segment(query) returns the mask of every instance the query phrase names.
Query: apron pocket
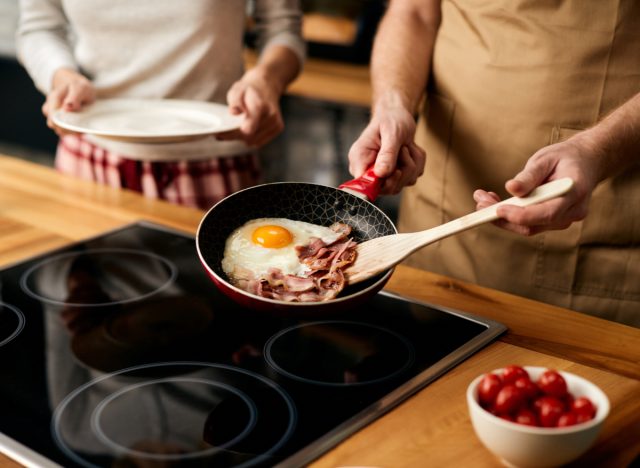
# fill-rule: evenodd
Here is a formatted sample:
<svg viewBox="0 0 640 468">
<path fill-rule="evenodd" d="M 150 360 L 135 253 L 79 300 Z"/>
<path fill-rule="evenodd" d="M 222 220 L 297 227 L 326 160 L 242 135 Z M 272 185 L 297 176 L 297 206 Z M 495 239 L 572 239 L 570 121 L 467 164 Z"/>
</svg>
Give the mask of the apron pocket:
<svg viewBox="0 0 640 468">
<path fill-rule="evenodd" d="M 633 301 L 640 301 L 640 222 L 635 221 L 634 213 L 640 212 L 640 188 L 636 180 L 629 177 L 622 176 L 605 181 L 597 187 L 591 199 L 588 217 L 563 231 L 550 231 L 539 236 L 535 278 L 535 286 L 563 293 Z M 554 127 L 551 133 L 550 144 L 563 141 L 582 130 L 558 127 Z"/>
</svg>

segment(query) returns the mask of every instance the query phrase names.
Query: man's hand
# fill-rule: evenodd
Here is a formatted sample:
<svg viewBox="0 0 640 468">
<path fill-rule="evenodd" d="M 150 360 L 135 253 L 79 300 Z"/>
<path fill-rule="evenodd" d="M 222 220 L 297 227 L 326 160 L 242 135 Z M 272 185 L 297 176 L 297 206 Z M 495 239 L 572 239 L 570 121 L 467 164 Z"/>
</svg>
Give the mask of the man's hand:
<svg viewBox="0 0 640 468">
<path fill-rule="evenodd" d="M 246 72 L 241 79 L 234 83 L 226 95 L 231 114 L 237 115 L 243 114 L 244 118 L 239 130 L 228 132 L 218 135 L 218 138 L 224 140 L 241 139 L 251 146 L 259 147 L 269 142 L 284 130 L 284 124 L 279 105 L 279 101 L 282 91 L 281 87 L 275 80 L 271 80 L 266 74 L 257 69 L 253 69 Z"/>
<path fill-rule="evenodd" d="M 507 191 L 515 196 L 524 196 L 536 187 L 548 181 L 570 176 L 574 181 L 574 189 L 563 197 L 525 208 L 510 206 L 498 207 L 498 215 L 503 219 L 496 221 L 497 225 L 524 235 L 531 235 L 548 230 L 568 228 L 574 221 L 585 219 L 592 193 L 599 182 L 623 172 L 637 163 L 640 152 L 640 135 L 637 130 L 640 125 L 640 93 L 638 93 L 596 125 L 578 134 L 566 141 L 543 148 L 533 155 L 527 162 L 524 169 L 506 184 Z M 473 195 L 479 209 L 498 202 L 499 198 L 495 193 L 478 190 Z"/>
<path fill-rule="evenodd" d="M 414 143 L 414 137 L 416 125 L 413 117 L 409 111 L 393 98 L 380 100 L 374 111 L 372 120 L 351 147 L 349 154 L 349 171 L 355 178 L 359 177 L 375 162 L 374 171 L 377 176 L 386 179 L 381 189 L 382 194 L 398 194 L 403 187 L 415 184 L 418 177 L 423 174 L 426 158 L 426 153 Z"/>
<path fill-rule="evenodd" d="M 47 125 L 59 135 L 68 133 L 55 126 L 52 120 L 52 116 L 55 111 L 61 108 L 66 111 L 79 111 L 84 105 L 92 103 L 95 99 L 95 91 L 93 85 L 87 78 L 75 71 L 70 69 L 61 68 L 56 71 L 53 77 L 51 90 L 47 96 L 46 100 L 42 107 L 42 111 L 47 119 Z"/>
<path fill-rule="evenodd" d="M 530 236 L 544 231 L 567 229 L 573 222 L 585 219 L 592 193 L 598 183 L 602 179 L 601 170 L 602 156 L 582 133 L 564 142 L 548 146 L 535 153 L 527 162 L 524 169 L 512 179 L 506 182 L 505 187 L 510 194 L 520 197 L 525 196 L 538 186 L 550 181 L 566 177 L 572 178 L 574 182 L 573 190 L 561 197 L 528 207 L 517 207 L 509 204 L 498 208 L 497 212 L 500 217 L 494 224 L 519 234 Z M 499 195 L 481 190 L 476 190 L 473 195 L 477 210 L 501 201 Z"/>
<path fill-rule="evenodd" d="M 371 57 L 372 107 L 372 120 L 351 148 L 349 154 L 349 170 L 354 177 L 358 177 L 375 162 L 374 171 L 377 176 L 385 179 L 380 194 L 397 194 L 404 186 L 413 185 L 424 170 L 426 154 L 414 141 L 416 126 L 413 115 L 418 108 L 427 85 L 433 49 L 441 18 L 440 0 L 389 0 L 385 14 L 378 27 Z"/>
</svg>

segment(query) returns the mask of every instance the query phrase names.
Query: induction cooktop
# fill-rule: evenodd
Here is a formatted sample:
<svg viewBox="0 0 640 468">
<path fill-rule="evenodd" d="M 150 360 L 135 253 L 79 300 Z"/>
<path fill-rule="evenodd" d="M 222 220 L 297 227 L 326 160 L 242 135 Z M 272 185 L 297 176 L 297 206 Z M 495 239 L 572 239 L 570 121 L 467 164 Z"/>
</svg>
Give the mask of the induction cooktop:
<svg viewBox="0 0 640 468">
<path fill-rule="evenodd" d="M 28 466 L 79 466 L 84 467 L 177 466 L 216 467 L 243 466 L 303 466 L 393 407 L 496 338 L 507 328 L 497 322 L 383 292 L 348 312 L 319 317 L 284 317 L 242 308 L 218 291 L 199 263 L 193 237 L 150 223 L 137 223 L 0 270 L 0 450 Z"/>
</svg>

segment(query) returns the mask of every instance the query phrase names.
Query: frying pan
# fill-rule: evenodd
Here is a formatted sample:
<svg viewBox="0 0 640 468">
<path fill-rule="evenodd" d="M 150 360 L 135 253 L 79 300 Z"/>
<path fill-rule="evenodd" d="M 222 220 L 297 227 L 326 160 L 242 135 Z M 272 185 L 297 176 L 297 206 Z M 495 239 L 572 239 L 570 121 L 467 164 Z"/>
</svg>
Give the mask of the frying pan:
<svg viewBox="0 0 640 468">
<path fill-rule="evenodd" d="M 234 230 L 250 220 L 258 218 L 285 218 L 325 226 L 338 222 L 345 223 L 352 227 L 351 237 L 357 242 L 397 233 L 396 227 L 384 212 L 366 199 L 374 200 L 378 194 L 382 182 L 370 169 L 360 178 L 343 183 L 339 188 L 310 183 L 290 182 L 272 183 L 255 186 L 236 192 L 217 203 L 203 217 L 197 230 L 196 245 L 200 260 L 209 276 L 222 292 L 241 305 L 256 310 L 299 315 L 306 315 L 347 310 L 364 301 L 379 291 L 388 280 L 393 270 L 389 269 L 361 283 L 346 287 L 335 299 L 322 302 L 290 302 L 259 297 L 249 293 L 231 284 L 222 269 L 221 263 L 223 259 L 226 239 Z"/>
</svg>

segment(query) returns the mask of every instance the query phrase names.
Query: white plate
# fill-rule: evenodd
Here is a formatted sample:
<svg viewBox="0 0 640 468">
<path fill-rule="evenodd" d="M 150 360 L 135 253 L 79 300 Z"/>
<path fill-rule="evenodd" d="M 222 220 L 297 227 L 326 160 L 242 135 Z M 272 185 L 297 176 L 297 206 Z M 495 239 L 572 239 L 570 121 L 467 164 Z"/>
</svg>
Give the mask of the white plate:
<svg viewBox="0 0 640 468">
<path fill-rule="evenodd" d="M 144 142 L 164 142 L 194 139 L 239 128 L 242 117 L 231 115 L 226 105 L 198 101 L 170 99 L 159 100 L 141 99 L 106 99 L 99 100 L 77 112 L 56 111 L 52 118 L 56 126 L 72 132 L 85 133 L 121 140 Z"/>
</svg>

